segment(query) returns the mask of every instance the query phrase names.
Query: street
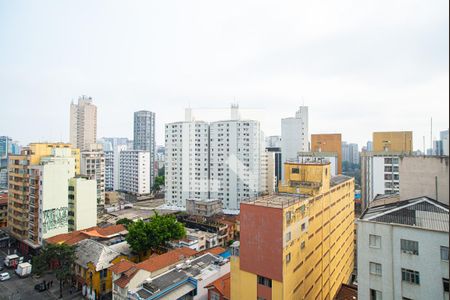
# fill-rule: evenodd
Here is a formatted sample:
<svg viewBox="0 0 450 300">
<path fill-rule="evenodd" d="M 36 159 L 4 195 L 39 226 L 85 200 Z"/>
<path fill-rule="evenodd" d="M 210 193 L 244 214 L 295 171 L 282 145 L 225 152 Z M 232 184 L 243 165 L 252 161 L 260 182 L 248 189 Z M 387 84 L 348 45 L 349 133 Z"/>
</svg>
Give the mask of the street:
<svg viewBox="0 0 450 300">
<path fill-rule="evenodd" d="M 0 300 L 26 300 L 31 299 L 36 300 L 59 299 L 59 283 L 53 274 L 47 274 L 38 279 L 31 276 L 22 279 L 15 274 L 14 269 L 9 269 L 4 266 L 3 261 L 8 252 L 0 248 L 0 265 L 3 269 L 0 273 L 6 272 L 10 274 L 11 278 L 5 281 L 0 281 Z M 68 285 L 63 288 L 63 299 L 83 299 L 80 292 L 71 294 Z M 48 290 L 41 292 L 34 290 L 35 285 L 44 281 L 48 282 L 53 281 L 53 285 Z"/>
</svg>

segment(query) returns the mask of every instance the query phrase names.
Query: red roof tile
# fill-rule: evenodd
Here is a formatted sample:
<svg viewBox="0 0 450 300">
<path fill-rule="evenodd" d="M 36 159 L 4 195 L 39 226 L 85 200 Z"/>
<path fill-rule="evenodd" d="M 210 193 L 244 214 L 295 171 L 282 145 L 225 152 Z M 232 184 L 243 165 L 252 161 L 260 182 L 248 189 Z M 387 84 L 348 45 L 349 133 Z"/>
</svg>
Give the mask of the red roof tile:
<svg viewBox="0 0 450 300">
<path fill-rule="evenodd" d="M 130 269 L 135 266 L 135 263 L 129 261 L 124 259 L 121 260 L 121 261 L 115 264 L 109 268 L 111 271 L 117 274 L 119 274 L 129 270 Z"/>
<path fill-rule="evenodd" d="M 200 252 L 198 252 L 197 256 L 204 255 L 202 254 L 210 253 L 214 255 L 219 255 L 225 252 L 227 250 L 221 247 L 215 247 L 213 248 L 207 249 Z"/>
<path fill-rule="evenodd" d="M 133 267 L 132 268 L 123 274 L 120 278 L 113 282 L 115 284 L 121 288 L 125 288 L 126 286 L 134 276 L 137 272 L 139 270 Z"/>
<path fill-rule="evenodd" d="M 136 265 L 137 268 L 146 270 L 150 272 L 153 272 L 175 264 L 184 259 L 194 256 L 198 252 L 194 250 L 187 247 L 182 247 L 184 248 L 179 248 L 157 256 L 152 257 Z"/>
<path fill-rule="evenodd" d="M 55 244 L 64 243 L 69 245 L 73 245 L 85 239 L 92 237 L 96 237 L 107 238 L 115 234 L 118 234 L 126 231 L 126 228 L 121 224 L 117 225 L 113 225 L 106 227 L 97 227 L 99 226 L 92 227 L 82 230 L 75 231 L 68 233 L 57 235 L 46 240 L 48 243 Z"/>
<path fill-rule="evenodd" d="M 227 273 L 210 284 L 205 287 L 205 288 L 209 289 L 210 288 L 215 288 L 221 295 L 222 296 L 227 299 L 230 299 L 230 273 Z"/>
</svg>

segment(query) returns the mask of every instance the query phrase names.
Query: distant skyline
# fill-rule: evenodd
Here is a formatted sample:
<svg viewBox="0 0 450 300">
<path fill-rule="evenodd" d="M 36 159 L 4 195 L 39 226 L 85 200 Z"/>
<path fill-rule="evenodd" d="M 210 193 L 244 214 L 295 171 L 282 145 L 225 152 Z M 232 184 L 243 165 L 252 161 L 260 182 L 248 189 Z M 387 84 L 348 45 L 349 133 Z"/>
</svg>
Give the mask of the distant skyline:
<svg viewBox="0 0 450 300">
<path fill-rule="evenodd" d="M 342 133 L 343 140 L 364 146 L 374 131 L 412 130 L 414 134 L 414 149 L 423 149 L 422 139 L 426 136 L 426 148 L 430 148 L 430 118 L 433 117 L 433 136 L 439 139 L 439 131 L 449 129 L 449 1 L 335 1 L 287 1 L 282 3 L 271 1 L 229 1 L 225 2 L 199 1 L 13 1 L 0 0 L 0 135 L 7 135 L 23 144 L 35 141 L 69 141 L 69 119 L 70 103 L 82 95 L 91 96 L 98 109 L 98 137 L 133 137 L 133 112 L 147 109 L 156 113 L 156 140 L 158 145 L 164 145 L 164 124 L 184 120 L 184 107 L 200 110 L 199 119 L 206 119 L 216 115 L 210 111 L 226 112 L 232 103 L 239 103 L 244 115 L 257 116 L 266 135 L 279 135 L 281 131 L 281 118 L 292 117 L 301 104 L 309 106 L 310 133 Z"/>
</svg>

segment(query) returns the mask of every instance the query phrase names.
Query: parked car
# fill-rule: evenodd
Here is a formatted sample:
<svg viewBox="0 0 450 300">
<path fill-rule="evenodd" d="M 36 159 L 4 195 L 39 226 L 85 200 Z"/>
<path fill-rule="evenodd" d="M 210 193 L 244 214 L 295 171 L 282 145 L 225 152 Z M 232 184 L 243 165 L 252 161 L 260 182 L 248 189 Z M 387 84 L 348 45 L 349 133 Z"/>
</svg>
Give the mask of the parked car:
<svg viewBox="0 0 450 300">
<path fill-rule="evenodd" d="M 47 289 L 45 284 L 42 282 L 43 283 L 39 283 L 35 285 L 34 289 L 39 292 L 42 292 L 46 290 Z"/>
<path fill-rule="evenodd" d="M 0 281 L 4 281 L 9 279 L 11 278 L 9 273 L 5 272 L 6 273 L 1 273 L 0 276 Z"/>
</svg>

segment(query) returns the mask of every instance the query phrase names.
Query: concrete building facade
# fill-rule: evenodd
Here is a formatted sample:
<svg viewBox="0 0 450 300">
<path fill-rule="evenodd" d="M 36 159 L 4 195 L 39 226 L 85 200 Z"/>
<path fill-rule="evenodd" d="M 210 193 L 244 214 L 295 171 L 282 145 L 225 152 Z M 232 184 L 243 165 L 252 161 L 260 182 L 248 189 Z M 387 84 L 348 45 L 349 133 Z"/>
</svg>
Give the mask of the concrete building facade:
<svg viewBox="0 0 450 300">
<path fill-rule="evenodd" d="M 150 152 L 141 150 L 127 150 L 120 152 L 120 191 L 121 191 L 135 195 L 142 195 L 150 193 L 151 189 L 150 182 L 150 163 L 149 165 L 150 157 Z"/>
<path fill-rule="evenodd" d="M 88 177 L 90 179 L 95 179 L 97 182 L 97 205 L 104 205 L 105 199 L 105 155 L 102 144 L 90 144 L 85 150 L 81 151 L 81 174 Z"/>
<path fill-rule="evenodd" d="M 388 194 L 395 194 L 400 192 L 400 171 L 399 173 L 400 158 L 404 155 L 399 152 L 361 152 L 361 179 L 362 201 L 362 209 L 366 208 L 369 204 L 377 195 Z"/>
<path fill-rule="evenodd" d="M 139 111 L 134 113 L 134 143 L 133 150 L 139 150 L 148 151 L 150 156 L 149 158 L 150 170 L 150 176 L 149 181 L 152 188 L 155 178 L 155 173 L 153 168 L 155 160 L 155 149 L 156 145 L 155 138 L 155 113 L 148 111 Z"/>
<path fill-rule="evenodd" d="M 186 209 L 186 199 L 211 199 L 216 198 L 222 201 L 224 210 L 238 211 L 240 201 L 250 197 L 256 197 L 260 192 L 262 179 L 260 172 L 263 142 L 259 122 L 255 121 L 234 119 L 209 123 L 192 120 L 190 113 L 186 113 L 188 117 L 185 122 L 166 124 L 166 158 L 165 162 L 166 182 L 166 205 Z M 233 115 L 238 116 L 234 108 Z"/>
<path fill-rule="evenodd" d="M 231 299 L 333 299 L 340 287 L 341 283 L 348 282 L 353 270 L 354 228 L 354 208 L 353 203 L 354 183 L 352 178 L 340 175 L 332 178 L 329 164 L 301 164 L 290 163 L 285 166 L 286 183 L 279 188 L 283 193 L 265 197 L 241 204 L 240 223 L 240 243 L 232 245 L 231 272 Z"/>
<path fill-rule="evenodd" d="M 81 230 L 92 227 L 97 225 L 97 180 L 80 177 L 75 177 L 70 179 L 69 178 L 68 209 L 68 230 L 70 231 Z"/>
<path fill-rule="evenodd" d="M 282 159 L 283 163 L 290 161 L 296 161 L 298 151 L 305 152 L 309 151 L 309 134 L 308 107 L 304 106 L 300 106 L 298 111 L 296 113 L 295 117 L 285 118 L 281 120 L 281 139 Z"/>
<path fill-rule="evenodd" d="M 448 286 L 449 272 L 448 251 L 449 213 L 448 206 L 444 205 L 425 197 L 416 198 L 368 208 L 357 222 L 358 266 L 358 299 L 388 299 L 449 299 Z"/>
<path fill-rule="evenodd" d="M 338 174 L 338 153 L 336 152 L 299 152 L 298 155 L 298 162 L 301 163 L 330 163 L 330 167 L 331 175 L 333 176 L 337 176 Z"/>
<path fill-rule="evenodd" d="M 79 149 L 84 150 L 88 148 L 90 144 L 96 143 L 97 131 L 97 107 L 93 103 L 92 98 L 84 95 L 80 97 L 79 96 L 77 104 L 71 103 L 70 110 L 70 142 L 74 147 Z"/>
<path fill-rule="evenodd" d="M 66 155 L 70 152 L 70 157 L 74 162 L 74 173 L 79 175 L 79 153 L 78 149 L 72 149 L 71 144 L 57 143 L 32 143 L 27 147 L 23 148 L 20 155 L 11 155 L 9 160 L 8 175 L 10 179 L 8 193 L 8 224 L 9 230 L 12 236 L 20 241 L 19 247 L 22 252 L 28 253 L 29 245 L 23 242 L 29 238 L 30 222 L 30 218 L 33 217 L 33 239 L 38 241 L 38 236 L 35 230 L 39 229 L 38 225 L 39 217 L 39 203 L 36 198 L 30 200 L 30 192 L 34 193 L 39 191 L 39 187 L 38 182 L 31 182 L 30 175 L 36 176 L 38 171 L 31 172 L 33 167 L 41 165 L 45 158 L 54 156 L 55 150 L 61 149 L 65 150 Z"/>
<path fill-rule="evenodd" d="M 337 153 L 338 155 L 337 170 L 338 174 L 342 174 L 342 135 L 337 133 L 335 134 L 311 134 L 311 151 L 316 152 L 330 152 Z"/>
<path fill-rule="evenodd" d="M 413 135 L 412 131 L 400 131 L 396 132 L 373 132 L 373 152 L 401 152 L 407 154 L 412 153 L 413 149 Z"/>
<path fill-rule="evenodd" d="M 400 158 L 399 171 L 400 183 L 400 199 L 403 200 L 423 196 L 428 197 L 444 204 L 449 205 L 449 156 L 407 156 Z"/>
</svg>

